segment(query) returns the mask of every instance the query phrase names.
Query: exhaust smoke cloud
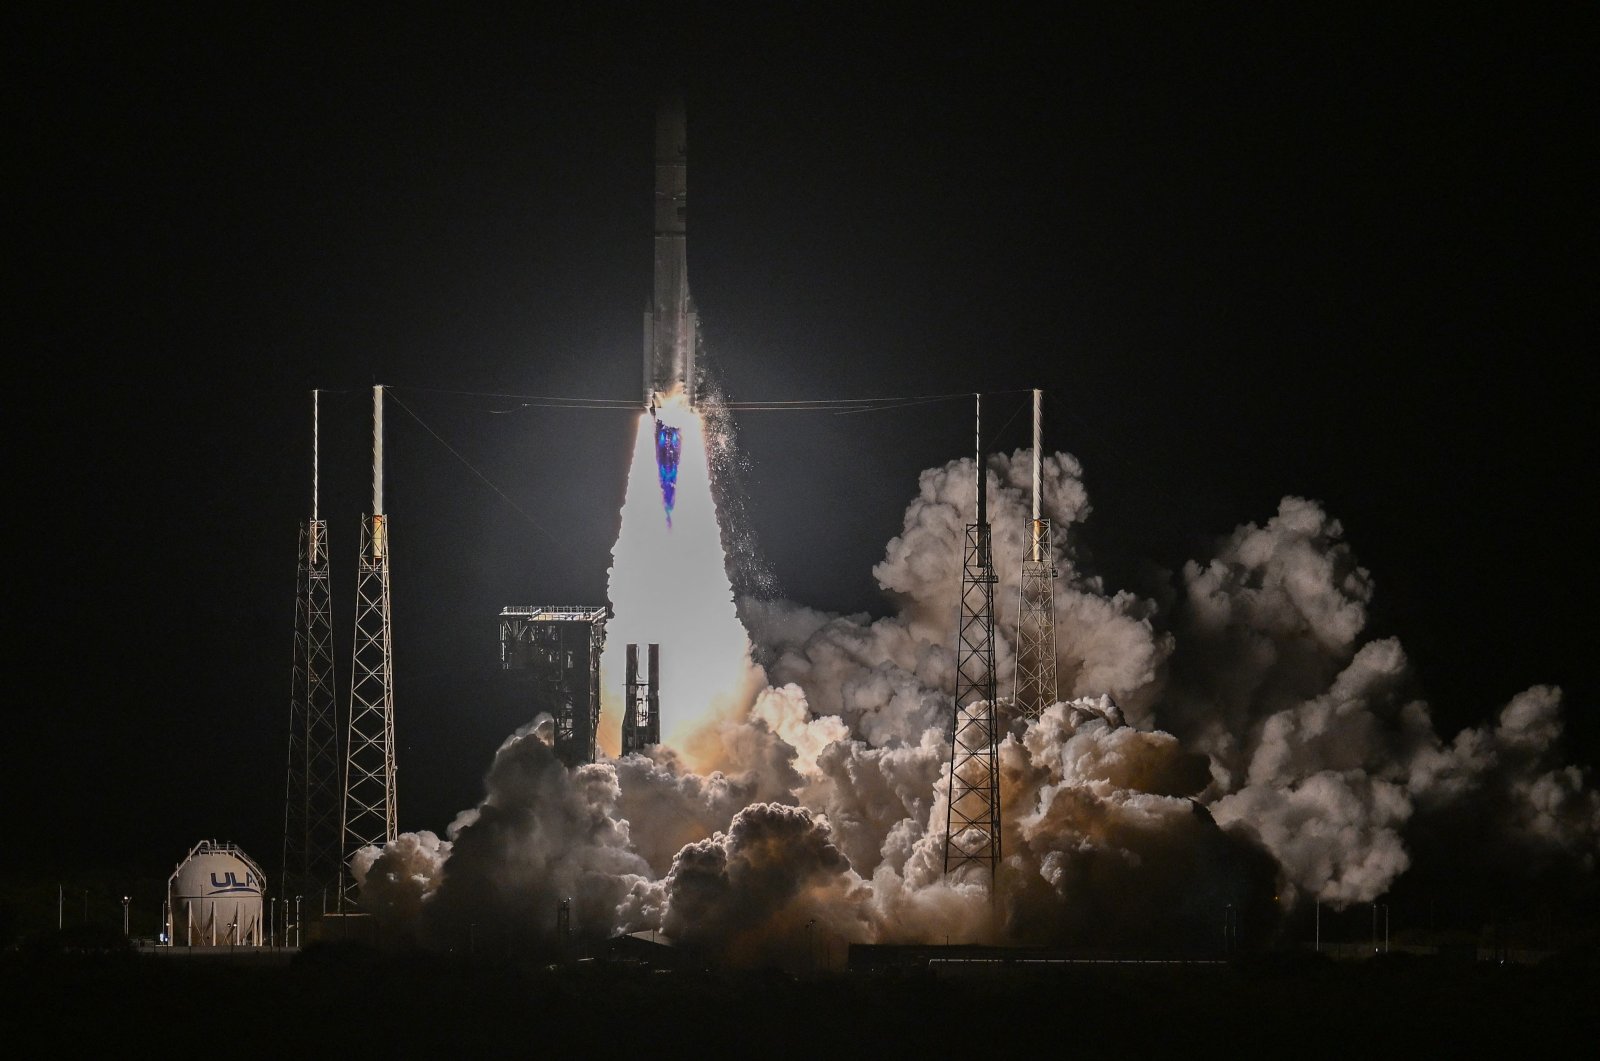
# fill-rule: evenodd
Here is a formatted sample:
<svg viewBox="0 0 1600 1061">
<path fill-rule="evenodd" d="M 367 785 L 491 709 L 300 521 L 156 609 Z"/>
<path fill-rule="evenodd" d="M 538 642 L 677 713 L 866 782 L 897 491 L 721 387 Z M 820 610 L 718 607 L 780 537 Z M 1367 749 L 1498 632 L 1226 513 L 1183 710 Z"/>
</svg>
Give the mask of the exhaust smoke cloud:
<svg viewBox="0 0 1600 1061">
<path fill-rule="evenodd" d="M 623 645 L 661 643 L 664 744 L 646 754 L 565 769 L 532 724 L 505 740 L 488 772 L 484 801 L 452 822 L 445 838 L 418 832 L 358 859 L 363 904 L 437 947 L 460 947 L 471 925 L 533 950 L 552 946 L 558 901 L 573 899 L 573 930 L 592 939 L 648 928 L 735 964 L 803 963 L 819 940 L 864 942 L 1001 942 L 1180 949 L 1212 946 L 1225 907 L 1237 912 L 1240 938 L 1269 942 L 1295 904 L 1315 900 L 1338 907 L 1381 897 L 1413 863 L 1416 829 L 1448 830 L 1471 818 L 1487 851 L 1591 874 L 1600 838 L 1600 797 L 1585 770 L 1560 762 L 1561 691 L 1540 685 L 1514 697 L 1494 723 L 1446 737 L 1436 730 L 1399 641 L 1366 634 L 1374 581 L 1318 502 L 1288 497 L 1264 524 L 1245 524 L 1183 569 L 1162 602 L 1108 587 L 1078 562 L 1075 529 L 1091 512 L 1078 461 L 1065 453 L 1044 457 L 1044 513 L 1055 522 L 1057 674 L 1063 699 L 1030 724 L 1012 720 L 1000 748 L 1004 859 L 993 903 L 985 883 L 949 882 L 941 875 L 962 525 L 974 518 L 970 458 L 923 472 L 897 535 L 872 573 L 897 606 L 890 616 L 833 615 L 783 600 L 734 600 L 719 535 L 702 418 L 680 405 L 661 414 L 681 435 L 673 521 L 664 519 L 656 424 L 642 416 L 609 584 L 614 611 L 603 668 L 609 698 L 602 731 L 614 756 Z M 999 584 L 1014 587 L 1026 543 L 1030 452 L 989 458 L 987 497 Z M 997 593 L 999 689 L 1011 688 L 1017 596 Z"/>
</svg>

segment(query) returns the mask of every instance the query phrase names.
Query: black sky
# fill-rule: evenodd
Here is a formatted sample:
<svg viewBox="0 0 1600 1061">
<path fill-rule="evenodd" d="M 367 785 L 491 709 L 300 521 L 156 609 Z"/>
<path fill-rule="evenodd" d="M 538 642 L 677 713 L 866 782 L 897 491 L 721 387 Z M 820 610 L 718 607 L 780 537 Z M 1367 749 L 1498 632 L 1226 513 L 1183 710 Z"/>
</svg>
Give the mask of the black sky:
<svg viewBox="0 0 1600 1061">
<path fill-rule="evenodd" d="M 309 388 L 326 387 L 324 510 L 333 525 L 337 627 L 348 640 L 357 527 L 368 476 L 365 387 L 383 382 L 517 501 L 542 531 L 475 480 L 398 407 L 389 413 L 401 827 L 439 829 L 474 799 L 493 748 L 522 718 L 497 685 L 494 614 L 504 602 L 602 602 L 630 441 L 630 415 L 541 410 L 508 414 L 420 388 L 634 398 L 650 264 L 651 125 L 657 92 L 681 85 L 690 118 L 690 271 L 715 373 L 735 400 L 880 396 L 1043 387 L 1052 394 L 1047 443 L 1082 458 L 1095 511 L 1082 543 L 1117 586 L 1151 561 L 1173 569 L 1241 522 L 1266 520 L 1286 493 L 1325 501 L 1378 583 L 1374 630 L 1401 636 L 1445 730 L 1480 721 L 1534 681 L 1566 687 L 1573 751 L 1596 757 L 1594 454 L 1596 211 L 1594 25 L 1524 5 L 1271 11 L 1115 4 L 1065 13 L 848 16 L 810 5 L 761 5 L 759 15 L 692 7 L 414 16 L 24 11 L 6 15 L 9 204 L 6 267 L 13 555 L 6 616 L 16 669 L 3 766 L 19 864 L 174 863 L 197 838 L 235 839 L 272 868 L 280 839 L 295 532 L 309 505 Z M 949 404 L 855 418 L 752 413 L 741 418 L 753 528 L 788 597 L 825 608 L 884 610 L 869 574 L 924 469 L 968 452 L 967 407 Z M 1024 445 L 1020 415 L 996 446 Z"/>
</svg>

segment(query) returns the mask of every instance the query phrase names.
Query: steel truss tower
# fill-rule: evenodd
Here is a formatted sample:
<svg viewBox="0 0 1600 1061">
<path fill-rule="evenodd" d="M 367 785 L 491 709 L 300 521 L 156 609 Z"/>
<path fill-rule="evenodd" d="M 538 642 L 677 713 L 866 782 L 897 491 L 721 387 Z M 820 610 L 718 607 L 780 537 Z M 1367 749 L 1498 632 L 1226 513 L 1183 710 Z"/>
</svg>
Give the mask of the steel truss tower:
<svg viewBox="0 0 1600 1061">
<path fill-rule="evenodd" d="M 344 866 L 340 896 L 340 911 L 356 904 L 358 890 L 350 869 L 352 857 L 365 846 L 386 844 L 397 839 L 397 820 L 388 525 L 383 503 L 383 387 L 373 387 L 373 512 L 363 523 L 356 614 L 342 822 Z"/>
<path fill-rule="evenodd" d="M 600 661 L 604 646 L 607 611 L 604 606 L 507 606 L 500 612 L 500 645 L 503 670 L 517 672 L 518 680 L 529 690 L 535 711 L 547 713 L 553 718 L 555 755 L 568 767 L 595 761 L 601 701 Z"/>
<path fill-rule="evenodd" d="M 642 680 L 639 674 L 638 644 L 626 645 L 625 702 L 621 733 L 621 754 L 642 753 L 648 746 L 660 744 L 659 679 L 659 644 L 652 643 L 647 646 L 647 674 Z"/>
<path fill-rule="evenodd" d="M 1037 719 L 1044 709 L 1057 701 L 1056 658 L 1053 599 L 1055 571 L 1052 556 L 1050 520 L 1040 518 L 1041 405 L 1043 392 L 1035 388 L 1033 397 L 1032 519 L 1030 523 L 1028 552 L 1021 565 L 1017 638 L 1017 658 L 1014 698 L 1017 712 L 1026 719 Z"/>
<path fill-rule="evenodd" d="M 977 396 L 976 439 L 976 521 L 966 526 L 957 645 L 957 675 L 951 739 L 951 768 L 947 800 L 947 828 L 944 867 L 947 876 L 974 865 L 987 871 L 992 889 L 1001 854 L 1000 801 L 997 750 L 995 651 L 993 614 L 995 578 L 992 562 L 990 528 L 988 523 L 981 431 L 981 396 Z"/>
<path fill-rule="evenodd" d="M 306 894 L 337 887 L 340 875 L 340 770 L 326 521 L 319 518 L 319 393 L 313 390 L 312 503 L 310 519 L 300 528 L 282 870 L 280 885 L 284 895 Z"/>
</svg>

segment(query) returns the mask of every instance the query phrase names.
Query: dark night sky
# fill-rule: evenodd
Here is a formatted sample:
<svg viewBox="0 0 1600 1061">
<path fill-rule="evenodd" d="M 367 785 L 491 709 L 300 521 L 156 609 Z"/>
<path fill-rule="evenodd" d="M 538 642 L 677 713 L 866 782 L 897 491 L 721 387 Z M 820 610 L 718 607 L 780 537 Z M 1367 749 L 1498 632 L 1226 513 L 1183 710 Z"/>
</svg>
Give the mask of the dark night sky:
<svg viewBox="0 0 1600 1061">
<path fill-rule="evenodd" d="M 295 531 L 309 504 L 309 388 L 343 389 L 325 400 L 324 509 L 332 523 L 341 673 L 346 674 L 369 385 L 631 398 L 638 386 L 640 312 L 649 291 L 652 122 L 657 91 L 681 84 L 689 108 L 691 275 L 716 373 L 734 399 L 797 399 L 1044 387 L 1053 395 L 1047 443 L 1082 457 L 1095 510 L 1083 543 L 1116 585 L 1148 559 L 1173 568 L 1242 521 L 1265 521 L 1289 492 L 1324 500 L 1377 580 L 1374 630 L 1402 637 L 1444 728 L 1478 722 L 1534 681 L 1566 687 L 1573 751 L 1596 759 L 1594 426 L 1596 32 L 1575 18 L 1447 4 L 1431 11 L 1219 12 L 1209 5 L 1111 6 L 1090 13 L 864 21 L 794 5 L 763 5 L 761 18 L 674 6 L 644 14 L 216 16 L 25 12 L 6 15 L 8 428 L 13 542 L 6 618 L 15 670 L 2 769 L 16 865 L 169 865 L 200 837 L 237 840 L 273 871 L 280 841 Z M 543 533 L 476 481 L 397 407 L 389 416 L 401 827 L 441 829 L 475 799 L 493 747 L 524 718 L 497 690 L 494 614 L 502 603 L 602 601 L 632 432 L 630 414 L 539 410 L 495 417 L 483 403 L 400 389 L 402 398 L 535 517 Z M 751 520 L 787 596 L 833 609 L 884 609 L 869 575 L 925 468 L 968 452 L 967 407 L 940 405 L 868 416 L 744 415 Z M 1023 445 L 1020 415 L 996 446 Z"/>
</svg>

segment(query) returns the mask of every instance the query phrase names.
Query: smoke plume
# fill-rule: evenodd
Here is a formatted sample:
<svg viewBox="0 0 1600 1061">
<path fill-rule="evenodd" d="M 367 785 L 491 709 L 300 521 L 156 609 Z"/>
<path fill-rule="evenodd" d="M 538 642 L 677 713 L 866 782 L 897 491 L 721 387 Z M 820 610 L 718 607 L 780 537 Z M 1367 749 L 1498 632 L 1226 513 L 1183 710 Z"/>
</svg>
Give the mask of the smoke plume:
<svg viewBox="0 0 1600 1061">
<path fill-rule="evenodd" d="M 678 512 L 671 530 L 631 484 L 611 581 L 618 619 L 610 639 L 674 640 L 700 664 L 693 699 L 677 702 L 675 730 L 661 747 L 568 770 L 531 725 L 508 738 L 489 767 L 483 801 L 453 822 L 445 838 L 415 833 L 357 859 L 363 906 L 443 948 L 492 932 L 513 946 L 550 949 L 562 900 L 581 939 L 650 930 L 717 961 L 801 966 L 833 942 L 983 942 L 1199 952 L 1214 945 L 1226 910 L 1250 939 L 1268 942 L 1294 904 L 1314 900 L 1338 906 L 1380 898 L 1441 837 L 1472 827 L 1484 856 L 1592 873 L 1600 838 L 1600 799 L 1585 770 L 1560 760 L 1561 691 L 1540 685 L 1515 696 L 1489 725 L 1441 735 L 1399 641 L 1367 632 L 1376 583 L 1318 502 L 1287 497 L 1263 524 L 1244 524 L 1185 566 L 1161 601 L 1111 587 L 1080 563 L 1075 541 L 1091 509 L 1078 461 L 1065 453 L 1045 457 L 1043 507 L 1054 527 L 1056 649 L 1060 700 L 1034 721 L 1011 720 L 1000 747 L 1003 861 L 994 878 L 943 873 L 962 526 L 974 518 L 970 459 L 925 471 L 874 576 L 894 606 L 888 615 L 835 615 L 763 594 L 732 603 L 698 418 L 685 419 Z M 1031 453 L 992 456 L 984 471 L 999 586 L 1015 587 L 1025 543 Z M 1017 594 L 996 593 L 997 667 L 1003 715 L 1013 682 Z M 703 624 L 676 607 L 674 556 L 702 565 L 712 548 L 720 581 L 693 589 Z M 633 471 L 655 490 L 653 465 Z"/>
</svg>

